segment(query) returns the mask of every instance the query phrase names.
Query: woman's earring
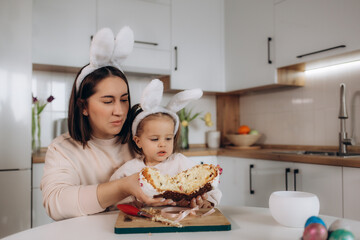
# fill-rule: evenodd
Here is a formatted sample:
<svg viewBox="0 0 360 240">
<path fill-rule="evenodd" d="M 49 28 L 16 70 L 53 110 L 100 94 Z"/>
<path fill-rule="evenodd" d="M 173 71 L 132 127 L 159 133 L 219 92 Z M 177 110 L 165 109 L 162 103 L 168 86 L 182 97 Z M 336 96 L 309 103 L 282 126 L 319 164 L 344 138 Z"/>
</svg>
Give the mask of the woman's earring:
<svg viewBox="0 0 360 240">
<path fill-rule="evenodd" d="M 88 112 L 84 110 L 83 113 L 84 116 L 88 116 Z"/>
</svg>

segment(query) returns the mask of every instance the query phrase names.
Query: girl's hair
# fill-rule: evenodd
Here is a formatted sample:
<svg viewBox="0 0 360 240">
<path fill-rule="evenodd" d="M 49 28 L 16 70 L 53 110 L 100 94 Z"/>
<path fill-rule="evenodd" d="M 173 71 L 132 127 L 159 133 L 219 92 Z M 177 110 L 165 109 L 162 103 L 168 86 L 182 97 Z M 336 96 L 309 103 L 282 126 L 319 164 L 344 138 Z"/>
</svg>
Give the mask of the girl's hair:
<svg viewBox="0 0 360 240">
<path fill-rule="evenodd" d="M 158 118 L 167 117 L 173 120 L 174 124 L 174 128 L 175 126 L 175 120 L 169 114 L 160 112 L 156 112 L 158 113 L 151 114 L 147 116 L 139 123 L 137 128 L 136 131 L 136 135 L 139 136 L 142 134 L 144 125 L 146 121 L 151 120 L 155 118 Z M 132 107 L 130 111 L 129 118 L 130 119 L 132 123 L 138 114 L 140 114 L 143 110 L 140 105 L 141 104 L 137 104 Z M 137 146 L 133 139 L 132 131 L 130 131 L 131 141 L 129 141 L 129 146 L 131 151 L 140 155 L 143 155 L 142 149 Z M 178 129 L 174 137 L 173 148 L 173 152 L 176 152 L 178 148 L 179 130 L 180 129 Z"/>
<path fill-rule="evenodd" d="M 126 77 L 123 72 L 116 68 L 111 66 L 105 66 L 107 67 L 102 67 L 92 72 L 84 78 L 80 86 L 78 91 L 76 91 L 76 81 L 74 82 L 69 103 L 68 120 L 68 127 L 70 136 L 75 140 L 81 142 L 84 148 L 87 146 L 87 141 L 89 141 L 91 137 L 92 130 L 88 118 L 82 114 L 84 109 L 87 105 L 87 99 L 95 93 L 95 89 L 98 84 L 104 79 L 111 76 L 115 76 L 119 77 L 126 83 L 127 87 L 128 94 L 129 108 L 130 108 L 131 104 L 130 99 L 130 94 L 128 82 Z M 130 124 L 129 117 L 130 109 L 128 111 L 127 117 L 121 130 L 116 136 L 118 137 L 118 142 L 121 142 L 123 144 L 128 142 L 130 137 Z M 81 71 L 85 66 L 77 73 L 76 79 L 81 72 Z"/>
</svg>

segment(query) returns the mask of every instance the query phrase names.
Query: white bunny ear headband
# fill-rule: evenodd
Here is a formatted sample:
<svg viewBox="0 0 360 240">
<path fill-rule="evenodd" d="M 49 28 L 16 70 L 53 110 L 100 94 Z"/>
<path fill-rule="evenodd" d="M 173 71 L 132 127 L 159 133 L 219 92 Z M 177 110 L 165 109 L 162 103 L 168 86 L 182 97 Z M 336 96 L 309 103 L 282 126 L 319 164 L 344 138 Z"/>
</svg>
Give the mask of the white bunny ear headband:
<svg viewBox="0 0 360 240">
<path fill-rule="evenodd" d="M 143 111 L 137 115 L 133 122 L 132 127 L 132 133 L 135 137 L 138 125 L 143 119 L 149 115 L 160 112 L 169 114 L 175 121 L 174 135 L 176 133 L 179 127 L 179 118 L 177 112 L 186 106 L 190 102 L 198 99 L 202 97 L 203 91 L 200 89 L 195 89 L 187 90 L 180 92 L 173 96 L 169 102 L 166 107 L 160 106 L 163 94 L 163 83 L 158 79 L 153 79 L 147 86 L 144 90 L 141 100 L 140 105 Z"/>
<path fill-rule="evenodd" d="M 111 29 L 107 28 L 100 29 L 93 38 L 90 49 L 90 64 L 84 68 L 82 70 L 76 80 L 76 91 L 78 91 L 83 80 L 87 75 L 96 70 L 102 67 L 107 66 L 112 66 L 117 68 L 123 72 L 120 65 L 128 56 L 132 51 L 134 44 L 134 35 L 132 30 L 128 26 L 124 26 L 119 32 L 114 41 L 114 35 Z"/>
</svg>

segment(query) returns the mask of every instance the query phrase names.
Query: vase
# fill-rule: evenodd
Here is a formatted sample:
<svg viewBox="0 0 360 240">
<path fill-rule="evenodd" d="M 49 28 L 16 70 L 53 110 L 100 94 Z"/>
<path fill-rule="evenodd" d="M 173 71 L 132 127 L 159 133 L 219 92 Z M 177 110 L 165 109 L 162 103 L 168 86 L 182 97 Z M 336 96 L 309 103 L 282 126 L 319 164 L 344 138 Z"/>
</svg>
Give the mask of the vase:
<svg viewBox="0 0 360 240">
<path fill-rule="evenodd" d="M 183 149 L 189 149 L 189 145 L 188 136 L 189 131 L 188 126 L 184 127 L 185 126 L 181 126 L 180 139 L 181 143 L 180 148 Z"/>
<path fill-rule="evenodd" d="M 40 115 L 37 115 L 35 111 L 32 117 L 32 152 L 34 153 L 40 151 L 41 145 L 41 130 L 40 119 Z"/>
<path fill-rule="evenodd" d="M 37 118 L 37 151 L 40 151 L 41 145 L 41 127 L 40 116 L 38 113 Z"/>
<path fill-rule="evenodd" d="M 35 112 L 36 110 L 34 106 L 32 108 L 32 152 L 35 152 L 36 150 L 36 136 L 35 138 L 36 134 L 36 118 L 35 116 L 36 112 Z"/>
</svg>

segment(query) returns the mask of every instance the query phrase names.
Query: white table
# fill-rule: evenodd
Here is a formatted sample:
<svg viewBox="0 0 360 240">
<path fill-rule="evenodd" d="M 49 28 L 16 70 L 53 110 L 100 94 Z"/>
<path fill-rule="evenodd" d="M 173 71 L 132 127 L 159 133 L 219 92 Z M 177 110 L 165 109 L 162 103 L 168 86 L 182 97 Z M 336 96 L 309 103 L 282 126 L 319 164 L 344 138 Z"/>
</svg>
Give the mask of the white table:
<svg viewBox="0 0 360 240">
<path fill-rule="evenodd" d="M 287 240 L 294 239 L 298 240 L 302 237 L 303 228 L 290 228 L 281 226 L 274 220 L 270 214 L 269 209 L 265 208 L 241 207 L 226 207 L 224 206 L 219 208 L 232 224 L 232 231 L 206 232 L 171 233 L 133 234 L 114 234 L 114 226 L 119 212 L 111 212 L 69 219 L 45 225 L 21 232 L 4 238 L 5 240 L 20 239 L 36 240 L 47 239 L 55 240 L 80 239 L 90 240 L 95 239 L 117 240 L 122 239 L 136 240 L 153 239 L 158 239 L 207 240 L 211 239 L 218 240 L 236 240 L 240 239 L 245 240 L 262 240 L 266 239 Z M 358 239 L 360 236 L 360 221 L 344 220 L 351 226 L 351 230 Z M 327 216 L 320 216 L 328 226 L 338 218 Z"/>
</svg>

